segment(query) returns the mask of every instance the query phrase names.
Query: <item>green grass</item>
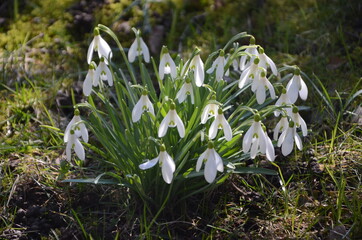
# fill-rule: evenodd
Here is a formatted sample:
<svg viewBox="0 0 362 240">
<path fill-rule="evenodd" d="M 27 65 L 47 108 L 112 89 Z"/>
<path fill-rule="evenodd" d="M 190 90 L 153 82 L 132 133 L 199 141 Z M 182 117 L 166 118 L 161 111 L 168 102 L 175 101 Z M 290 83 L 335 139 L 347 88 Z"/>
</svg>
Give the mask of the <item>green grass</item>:
<svg viewBox="0 0 362 240">
<path fill-rule="evenodd" d="M 146 229 L 152 218 L 142 218 L 144 207 L 134 201 L 127 189 L 106 185 L 65 184 L 58 181 L 73 176 L 68 170 L 78 170 L 78 177 L 97 177 L 96 172 L 83 171 L 84 165 L 64 162 L 62 133 L 70 115 L 69 107 L 59 106 L 56 101 L 71 106 L 79 95 L 78 89 L 69 90 L 83 80 L 84 74 L 78 69 L 86 69 L 84 60 L 89 34 L 77 36 L 67 28 L 67 24 L 74 20 L 70 13 L 60 16 L 70 6 L 79 1 L 62 1 L 44 13 L 44 5 L 27 5 L 26 1 L 19 0 L 11 4 L 11 16 L 6 16 L 6 25 L 1 25 L 0 103 L 0 239 L 16 235 L 47 239 L 59 239 L 70 231 L 78 238 L 91 239 L 135 239 L 142 238 L 167 239 L 187 237 L 201 239 L 241 239 L 278 238 L 313 239 L 317 238 L 356 239 L 362 235 L 362 189 L 361 185 L 362 165 L 362 150 L 361 126 L 352 121 L 353 112 L 361 105 L 361 36 L 356 34 L 358 27 L 356 21 L 361 4 L 356 1 L 294 1 L 272 0 L 258 6 L 252 1 L 224 1 L 225 4 L 215 5 L 213 1 L 182 4 L 174 0 L 177 8 L 174 16 L 169 3 L 152 3 L 146 7 L 138 2 L 128 9 L 128 2 L 104 4 L 96 14 L 94 25 L 101 22 L 116 29 L 121 25 L 117 19 L 129 19 L 130 24 L 141 26 L 148 38 L 152 38 L 152 31 L 147 31 L 147 26 L 162 25 L 166 21 L 163 42 L 168 42 L 170 50 L 178 50 L 182 44 L 184 52 L 196 43 L 206 53 L 216 49 L 237 32 L 247 31 L 255 35 L 258 43 L 263 44 L 268 54 L 278 62 L 288 65 L 298 64 L 311 78 L 306 80 L 311 93 L 306 103 L 313 111 L 307 113 L 311 131 L 302 151 L 288 158 L 278 158 L 274 165 L 267 165 L 262 158 L 251 164 L 280 170 L 281 178 L 261 175 L 235 175 L 214 191 L 192 197 L 175 215 L 163 214 L 145 234 Z M 32 224 L 21 218 L 21 208 L 26 210 L 32 206 L 40 206 L 46 209 L 37 217 L 59 222 L 61 227 L 33 235 Z M 85 166 L 96 169 L 99 156 L 95 155 Z M 118 31 L 127 43 L 132 37 L 124 31 Z M 148 8 L 148 18 L 142 17 Z"/>
</svg>

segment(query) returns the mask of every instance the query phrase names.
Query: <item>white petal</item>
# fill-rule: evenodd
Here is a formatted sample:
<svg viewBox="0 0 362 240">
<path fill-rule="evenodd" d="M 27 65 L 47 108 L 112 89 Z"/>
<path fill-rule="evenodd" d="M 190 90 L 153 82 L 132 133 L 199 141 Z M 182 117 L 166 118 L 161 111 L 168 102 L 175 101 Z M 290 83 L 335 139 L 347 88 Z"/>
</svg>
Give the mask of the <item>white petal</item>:
<svg viewBox="0 0 362 240">
<path fill-rule="evenodd" d="M 299 87 L 298 82 L 295 77 L 296 77 L 295 74 L 289 82 L 288 81 L 287 88 L 287 94 L 291 102 L 291 103 L 295 103 L 298 97 L 298 95 Z"/>
<path fill-rule="evenodd" d="M 76 122 L 75 115 L 70 122 L 68 124 L 65 131 L 64 136 L 64 142 L 68 142 L 70 139 L 70 131 L 73 126 L 73 124 Z"/>
<path fill-rule="evenodd" d="M 171 109 L 169 112 L 162 121 L 159 127 L 158 132 L 158 137 L 162 137 L 165 136 L 166 132 L 167 132 L 170 118 L 170 113 Z"/>
<path fill-rule="evenodd" d="M 299 150 L 302 150 L 302 141 L 298 134 L 296 132 L 294 128 L 294 138 L 296 145 Z"/>
<path fill-rule="evenodd" d="M 275 152 L 274 147 L 271 140 L 267 135 L 266 137 L 266 155 L 268 160 L 270 161 L 274 161 L 275 157 Z"/>
<path fill-rule="evenodd" d="M 83 83 L 83 93 L 85 96 L 89 96 L 92 90 L 93 78 L 92 80 L 91 75 L 89 71 L 88 72 L 85 79 Z"/>
<path fill-rule="evenodd" d="M 160 155 L 160 160 L 162 163 L 161 169 L 162 171 L 162 175 L 165 182 L 169 184 L 172 182 L 173 177 L 173 173 L 175 170 L 175 164 L 173 160 L 167 153 L 168 152 L 161 152 Z"/>
<path fill-rule="evenodd" d="M 215 179 L 217 174 L 217 168 L 215 159 L 215 155 L 213 154 L 209 154 L 209 157 L 206 163 L 205 164 L 204 176 L 205 178 L 208 183 L 212 183 Z"/>
<path fill-rule="evenodd" d="M 185 101 L 186 97 L 187 97 L 186 92 L 186 84 L 185 82 L 179 91 L 178 91 L 176 95 L 176 99 L 178 99 L 179 103 L 183 103 L 181 102 Z"/>
<path fill-rule="evenodd" d="M 149 100 L 148 96 L 145 96 L 146 99 L 145 102 L 149 112 L 154 116 L 155 116 L 154 109 L 152 102 Z"/>
<path fill-rule="evenodd" d="M 174 80 L 177 76 L 177 72 L 175 63 L 171 57 L 172 56 L 168 55 L 169 62 L 171 70 L 171 76 Z"/>
<path fill-rule="evenodd" d="M 90 64 L 91 62 L 94 50 L 94 39 L 93 39 L 89 46 L 87 53 L 87 63 Z"/>
<path fill-rule="evenodd" d="M 164 78 L 164 73 L 166 62 L 165 55 L 167 54 L 164 54 L 161 58 L 159 66 L 159 76 L 162 81 Z"/>
<path fill-rule="evenodd" d="M 105 65 L 105 70 L 107 78 L 108 84 L 109 86 L 113 86 L 113 78 L 112 74 L 109 69 L 107 65 Z"/>
<path fill-rule="evenodd" d="M 301 127 L 302 131 L 302 135 L 305 136 L 307 136 L 308 133 L 307 126 L 303 118 L 298 114 L 299 116 L 299 123 Z"/>
<path fill-rule="evenodd" d="M 73 143 L 73 142 L 68 141 L 66 147 L 66 156 L 68 161 L 71 161 L 71 150 Z"/>
<path fill-rule="evenodd" d="M 106 64 L 108 64 L 108 60 L 112 58 L 112 52 L 110 47 L 106 41 L 101 37 L 99 35 L 99 38 L 98 53 L 100 57 L 103 56 L 105 60 Z"/>
<path fill-rule="evenodd" d="M 282 147 L 282 154 L 285 156 L 289 155 L 292 152 L 294 144 L 293 132 L 291 128 L 290 127 L 287 131 L 286 136 L 283 142 Z"/>
<path fill-rule="evenodd" d="M 135 40 L 132 44 L 128 51 L 128 58 L 129 62 L 132 62 L 130 63 L 134 62 L 136 56 L 138 55 L 137 50 L 137 39 L 135 39 Z"/>
<path fill-rule="evenodd" d="M 281 120 L 280 120 L 275 127 L 273 133 L 274 131 L 273 135 L 273 139 L 276 140 L 278 139 L 279 131 L 280 133 L 281 124 Z"/>
<path fill-rule="evenodd" d="M 146 162 L 139 165 L 139 167 L 141 170 L 145 170 L 151 168 L 156 165 L 159 160 L 159 156 L 155 158 L 149 161 L 149 160 Z"/>
<path fill-rule="evenodd" d="M 147 46 L 143 40 L 144 39 L 140 38 L 141 47 L 142 51 L 142 53 L 144 57 L 145 62 L 149 63 L 150 61 L 150 55 L 149 50 Z"/>
<path fill-rule="evenodd" d="M 300 97 L 302 100 L 306 100 L 308 96 L 308 89 L 305 83 L 301 77 L 300 78 L 300 88 L 299 93 Z"/>
<path fill-rule="evenodd" d="M 208 118 L 208 113 L 210 108 L 210 104 L 207 104 L 204 109 L 201 115 L 201 124 L 205 124 Z"/>
<path fill-rule="evenodd" d="M 88 138 L 89 138 L 87 129 L 84 123 L 79 123 L 81 124 L 78 124 L 79 129 L 80 127 L 81 134 L 83 141 L 87 143 L 88 142 Z"/>
<path fill-rule="evenodd" d="M 252 141 L 253 136 L 254 132 L 255 124 L 254 122 L 246 133 L 243 138 L 243 151 L 244 153 L 248 153 L 249 152 Z"/>
<path fill-rule="evenodd" d="M 212 124 L 211 125 L 209 129 L 209 137 L 210 139 L 214 139 L 216 137 L 218 129 L 218 125 L 220 124 L 220 119 L 216 117 Z"/>
<path fill-rule="evenodd" d="M 215 161 L 217 170 L 220 172 L 223 172 L 224 171 L 224 167 L 223 162 L 221 158 L 217 152 L 216 153 L 215 149 L 212 149 L 212 153 L 214 154 Z"/>
<path fill-rule="evenodd" d="M 228 122 L 225 118 L 223 114 L 222 117 L 222 124 L 225 137 L 225 138 L 227 141 L 231 141 L 232 137 L 232 130 Z"/>
<path fill-rule="evenodd" d="M 196 167 L 196 171 L 199 172 L 202 166 L 204 160 L 207 159 L 210 151 L 209 147 L 208 149 L 203 152 L 199 157 L 197 161 Z"/>
<path fill-rule="evenodd" d="M 250 67 L 249 67 L 245 69 L 241 75 L 239 79 L 239 83 L 238 84 L 239 88 L 243 88 L 248 82 L 249 79 Z"/>
<path fill-rule="evenodd" d="M 259 142 L 260 139 L 258 138 L 253 138 L 252 140 L 252 144 L 250 152 L 250 158 L 253 159 L 255 158 L 258 152 Z"/>
<path fill-rule="evenodd" d="M 183 123 L 181 119 L 177 114 L 175 110 L 176 117 L 175 115 L 176 126 L 177 124 L 177 129 L 181 138 L 183 138 L 185 135 L 185 128 Z"/>
<path fill-rule="evenodd" d="M 195 56 L 195 65 L 194 74 L 195 82 L 198 87 L 201 87 L 204 81 L 204 65 L 199 55 Z"/>
<path fill-rule="evenodd" d="M 256 90 L 256 97 L 258 104 L 263 104 L 265 100 L 266 97 L 265 88 L 264 86 L 260 84 Z"/>
<path fill-rule="evenodd" d="M 276 76 L 278 75 L 278 73 L 275 63 L 270 59 L 272 58 L 269 58 L 266 54 L 265 57 L 266 55 L 266 60 L 269 65 L 271 69 L 273 74 Z"/>
<path fill-rule="evenodd" d="M 94 82 L 93 86 L 98 86 L 102 70 L 102 63 L 101 63 L 97 66 L 94 76 Z"/>
<path fill-rule="evenodd" d="M 224 57 L 218 57 L 220 58 L 216 69 L 216 80 L 218 81 L 222 80 L 224 73 L 224 59 L 225 61 Z"/>
<path fill-rule="evenodd" d="M 85 153 L 84 149 L 82 145 L 78 139 L 79 138 L 75 138 L 74 143 L 75 146 L 74 147 L 75 152 L 79 159 L 84 160 L 85 158 Z"/>
<path fill-rule="evenodd" d="M 277 144 L 278 147 L 280 147 L 283 143 L 288 132 L 289 125 L 288 128 L 284 129 L 279 137 Z"/>
<path fill-rule="evenodd" d="M 142 99 L 141 97 L 134 107 L 132 111 L 132 121 L 134 122 L 138 122 L 140 119 L 143 112 L 143 104 Z"/>
<path fill-rule="evenodd" d="M 276 97 L 274 88 L 272 84 L 266 79 L 266 85 L 270 92 L 270 95 L 272 99 L 275 99 Z"/>
</svg>

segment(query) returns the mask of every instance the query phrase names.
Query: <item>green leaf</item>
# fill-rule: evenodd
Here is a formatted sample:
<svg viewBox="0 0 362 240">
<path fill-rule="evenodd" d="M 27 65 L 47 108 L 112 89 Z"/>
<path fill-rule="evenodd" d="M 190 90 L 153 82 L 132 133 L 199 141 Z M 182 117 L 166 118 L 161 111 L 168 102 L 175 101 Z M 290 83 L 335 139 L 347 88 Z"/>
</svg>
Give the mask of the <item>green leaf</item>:
<svg viewBox="0 0 362 240">
<path fill-rule="evenodd" d="M 228 170 L 229 172 L 241 174 L 256 174 L 273 175 L 278 175 L 278 173 L 274 170 L 264 168 L 252 167 L 240 167 L 233 170 Z"/>
</svg>

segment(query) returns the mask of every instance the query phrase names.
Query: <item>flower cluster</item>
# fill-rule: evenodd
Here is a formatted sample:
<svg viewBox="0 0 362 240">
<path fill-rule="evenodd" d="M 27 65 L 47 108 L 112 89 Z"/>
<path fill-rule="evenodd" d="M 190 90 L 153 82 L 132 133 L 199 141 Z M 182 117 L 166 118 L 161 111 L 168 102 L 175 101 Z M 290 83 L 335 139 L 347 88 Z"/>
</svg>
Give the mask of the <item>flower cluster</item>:
<svg viewBox="0 0 362 240">
<path fill-rule="evenodd" d="M 302 100 L 306 100 L 308 93 L 307 87 L 301 77 L 299 68 L 294 67 L 294 75 L 282 92 L 274 107 L 267 111 L 260 111 L 268 98 L 269 103 L 277 98 L 276 93 L 271 81 L 280 75 L 274 62 L 265 53 L 263 48 L 256 44 L 253 37 L 246 34 L 242 37 L 250 37 L 250 46 L 236 47 L 226 54 L 226 47 L 213 54 L 204 65 L 199 48 L 195 50 L 190 58 L 185 61 L 179 58 L 173 58 L 166 46 L 162 48 L 158 68 L 154 67 L 159 84 L 159 94 L 147 80 L 151 76 L 141 73 L 142 85 L 137 84 L 130 86 L 121 72 L 124 85 L 119 84 L 120 88 L 116 89 L 117 96 L 115 100 L 122 112 L 122 120 L 126 123 L 121 127 L 114 127 L 123 132 L 112 135 L 112 140 L 122 142 L 121 150 L 127 151 L 129 144 L 138 144 L 133 152 L 126 156 L 115 152 L 125 158 L 138 158 L 131 163 L 143 171 L 149 169 L 159 163 L 164 181 L 169 185 L 173 182 L 179 166 L 185 165 L 185 161 L 192 161 L 196 172 L 200 171 L 204 163 L 203 176 L 208 183 L 214 183 L 218 172 L 224 172 L 224 164 L 228 159 L 223 160 L 217 151 L 231 142 L 235 142 L 241 135 L 239 128 L 245 129 L 245 123 L 240 121 L 241 116 L 239 113 L 242 106 L 233 105 L 225 99 L 231 96 L 232 86 L 247 89 L 250 85 L 257 103 L 256 109 L 249 108 L 254 115 L 250 128 L 244 133 L 242 145 L 238 148 L 253 160 L 258 154 L 264 155 L 270 162 L 276 159 L 273 142 L 262 120 L 269 115 L 282 116 L 274 130 L 273 139 L 277 146 L 281 147 L 283 156 L 290 154 L 295 143 L 298 149 L 302 149 L 302 141 L 296 130 L 301 127 L 303 137 L 307 135 L 307 128 L 305 122 L 298 113 L 298 108 L 294 105 L 299 95 Z M 114 81 L 121 81 L 110 66 L 112 55 L 111 47 L 101 38 L 97 27 L 88 50 L 87 61 L 90 66 L 83 85 L 84 96 L 91 96 L 92 88 L 103 84 L 100 80 L 107 81 L 109 86 L 113 86 Z M 84 149 L 78 138 L 82 137 L 84 142 L 88 142 L 88 132 L 79 116 L 79 111 L 75 110 L 75 115 L 65 131 L 64 140 L 67 144 L 66 153 L 69 161 L 72 147 L 80 159 L 84 159 Z M 139 31 L 134 29 L 136 38 L 128 50 L 127 62 L 128 66 L 138 58 L 141 72 L 145 63 L 150 63 L 150 52 Z M 177 144 L 197 141 L 198 145 L 190 159 L 182 160 L 189 148 L 182 153 L 176 152 Z M 230 78 L 230 66 L 233 66 L 234 73 L 240 78 L 229 85 L 224 78 Z M 150 139 L 156 143 L 149 152 L 135 150 L 145 147 Z M 100 61 L 98 66 L 92 60 L 93 51 L 97 51 Z M 140 128 L 133 140 L 122 138 L 123 134 L 128 138 L 136 128 Z M 156 155 L 158 149 L 158 156 L 151 160 L 141 161 L 151 154 Z M 198 139 L 197 136 L 204 136 L 204 132 L 208 133 L 205 138 Z M 143 90 L 140 92 L 134 91 L 131 87 Z M 177 134 L 172 130 L 168 128 L 177 128 Z M 118 124 L 117 117 L 111 119 Z M 140 141 L 141 133 L 146 135 Z M 122 94 L 120 89 L 128 92 Z M 173 141 L 171 145 L 168 141 Z"/>
</svg>

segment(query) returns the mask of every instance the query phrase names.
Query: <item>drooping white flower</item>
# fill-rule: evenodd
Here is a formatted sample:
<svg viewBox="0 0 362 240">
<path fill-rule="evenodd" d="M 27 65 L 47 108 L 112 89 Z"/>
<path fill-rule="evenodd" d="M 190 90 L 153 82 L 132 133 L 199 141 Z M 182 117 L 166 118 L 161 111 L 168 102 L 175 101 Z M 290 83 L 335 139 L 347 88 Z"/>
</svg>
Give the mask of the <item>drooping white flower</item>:
<svg viewBox="0 0 362 240">
<path fill-rule="evenodd" d="M 225 54 L 223 50 L 221 50 L 219 55 L 214 61 L 212 65 L 206 72 L 209 74 L 213 73 L 216 69 L 216 76 L 215 74 L 216 81 L 220 81 L 223 80 L 224 72 L 224 68 L 226 63 L 225 58 Z"/>
<path fill-rule="evenodd" d="M 278 75 L 278 72 L 275 63 L 264 53 L 264 49 L 260 47 L 259 50 L 259 54 L 258 54 L 260 61 L 259 66 L 265 69 L 269 68 L 268 67 L 268 65 L 271 69 L 273 74 L 276 76 Z"/>
<path fill-rule="evenodd" d="M 307 136 L 308 133 L 307 126 L 304 120 L 300 115 L 297 107 L 295 105 L 292 109 L 291 118 L 294 123 L 295 123 L 295 127 L 298 128 L 300 127 L 302 131 L 302 135 L 305 136 Z"/>
<path fill-rule="evenodd" d="M 132 121 L 134 122 L 138 122 L 140 119 L 143 112 L 148 111 L 153 115 L 155 115 L 154 113 L 154 109 L 153 105 L 149 99 L 146 90 L 144 90 L 139 100 L 134 107 L 132 111 Z"/>
<path fill-rule="evenodd" d="M 266 77 L 265 71 L 263 70 L 262 70 L 259 78 L 253 81 L 252 86 L 252 91 L 254 91 L 256 93 L 256 97 L 258 104 L 263 104 L 266 98 L 266 89 L 269 89 L 270 95 L 271 98 L 274 99 L 276 98 L 275 91 L 273 86 Z"/>
<path fill-rule="evenodd" d="M 181 88 L 177 93 L 176 95 L 176 99 L 178 99 L 179 103 L 181 103 L 185 101 L 188 95 L 191 97 L 191 103 L 194 104 L 194 97 L 193 88 L 191 83 L 189 79 L 186 79 L 186 81 Z"/>
<path fill-rule="evenodd" d="M 250 82 L 254 82 L 258 80 L 260 76 L 259 61 L 260 61 L 259 58 L 256 57 L 253 61 L 250 66 L 249 66 L 244 70 L 240 76 L 238 85 L 240 89 L 241 88 L 242 88 Z"/>
<path fill-rule="evenodd" d="M 288 105 L 292 104 L 289 98 L 285 88 L 283 88 L 282 93 L 277 101 L 276 100 L 275 106 L 279 106 Z M 274 110 L 274 114 L 277 118 L 279 116 L 282 111 L 283 110 L 276 110 L 275 112 Z M 290 108 L 287 108 L 287 110 L 288 112 Z"/>
<path fill-rule="evenodd" d="M 84 142 L 88 142 L 88 131 L 85 125 L 82 121 L 80 117 L 80 112 L 77 108 L 74 112 L 74 115 L 72 119 L 68 124 L 64 133 L 64 142 L 68 142 L 70 138 L 70 134 L 71 130 L 73 130 L 75 134 L 76 137 L 80 137 L 81 136 Z"/>
<path fill-rule="evenodd" d="M 170 74 L 173 80 L 174 79 L 175 79 L 177 75 L 176 65 L 175 64 L 168 51 L 167 47 L 164 46 L 161 52 L 161 58 L 159 66 L 159 71 L 160 79 L 163 80 L 165 74 Z"/>
<path fill-rule="evenodd" d="M 98 83 L 99 79 L 96 79 L 95 76 L 95 70 L 97 67 L 97 65 L 93 62 L 91 62 L 90 66 L 89 64 L 89 69 L 87 73 L 86 77 L 83 83 L 83 93 L 85 96 L 89 96 L 92 90 L 92 86 L 94 85 L 94 86 L 98 85 Z"/>
<path fill-rule="evenodd" d="M 136 38 L 129 49 L 128 54 L 128 59 L 131 63 L 135 61 L 136 56 L 143 56 L 145 62 L 149 63 L 150 59 L 150 55 L 149 50 L 147 46 L 140 35 L 140 31 L 135 29 L 132 30 L 136 33 Z"/>
<path fill-rule="evenodd" d="M 223 162 L 221 158 L 214 148 L 214 144 L 211 142 L 209 142 L 207 150 L 204 151 L 199 157 L 197 161 L 196 167 L 196 171 L 199 172 L 201 168 L 203 163 L 205 163 L 204 175 L 205 179 L 208 183 L 212 183 L 215 179 L 217 174 L 217 171 L 222 172 L 224 171 L 224 167 Z"/>
<path fill-rule="evenodd" d="M 302 150 L 302 143 L 301 139 L 297 133 L 296 130 L 296 126 L 294 122 L 292 121 L 291 120 L 288 124 L 288 125 L 283 131 L 278 140 L 278 142 L 277 144 L 279 148 L 281 145 L 282 154 L 285 156 L 289 155 L 292 151 L 293 150 L 294 142 L 295 140 L 296 145 L 299 150 Z"/>
<path fill-rule="evenodd" d="M 94 78 L 95 78 L 94 84 L 92 85 L 97 86 L 98 86 L 99 82 L 99 78 L 100 79 L 104 81 L 108 80 L 107 81 L 109 86 L 113 86 L 113 77 L 111 72 L 104 60 L 104 58 L 102 57 L 99 64 L 96 69 Z"/>
<path fill-rule="evenodd" d="M 99 29 L 97 28 L 95 28 L 94 33 L 94 37 L 88 49 L 87 54 L 87 60 L 88 64 L 90 64 L 92 59 L 93 53 L 95 51 L 99 52 L 98 53 L 99 58 L 104 57 L 106 63 L 108 64 L 108 58 L 112 58 L 112 52 L 110 47 L 104 39 L 100 36 Z"/>
<path fill-rule="evenodd" d="M 169 184 L 171 183 L 173 178 L 173 174 L 175 170 L 175 165 L 174 161 L 170 155 L 166 152 L 164 144 L 160 147 L 160 151 L 159 156 L 151 160 L 139 165 L 139 169 L 145 170 L 151 168 L 157 164 L 158 161 L 161 168 L 163 178 L 166 183 Z"/>
<path fill-rule="evenodd" d="M 207 104 L 203 110 L 203 111 L 201 115 L 201 123 L 204 124 L 205 124 L 208 119 L 209 116 L 211 116 L 215 117 L 217 115 L 219 107 L 217 104 L 213 103 L 208 103 L 210 104 Z"/>
<path fill-rule="evenodd" d="M 209 137 L 210 139 L 214 139 L 216 137 L 218 129 L 223 129 L 225 137 L 226 140 L 229 141 L 232 139 L 232 130 L 228 122 L 224 117 L 222 109 L 218 109 L 218 113 L 215 118 L 214 122 L 212 123 L 209 129 Z"/>
<path fill-rule="evenodd" d="M 75 132 L 72 128 L 69 132 L 68 139 L 67 137 L 66 154 L 67 160 L 70 161 L 71 159 L 71 151 L 73 147 L 75 151 L 75 152 L 79 159 L 84 160 L 85 158 L 85 153 L 84 149 Z"/>
<path fill-rule="evenodd" d="M 305 83 L 301 77 L 299 68 L 297 68 L 293 76 L 289 82 L 288 83 L 286 89 L 287 87 L 287 93 L 292 103 L 294 103 L 297 101 L 298 95 L 299 93 L 299 95 L 302 100 L 306 100 L 308 96 L 308 89 Z"/>
<path fill-rule="evenodd" d="M 274 140 L 278 140 L 279 133 L 283 132 L 284 131 L 289 127 L 289 123 L 288 118 L 287 116 L 282 116 L 282 117 L 279 121 L 275 127 L 273 133 L 274 131 L 273 138 Z"/>
<path fill-rule="evenodd" d="M 183 138 L 185 135 L 185 128 L 183 123 L 181 119 L 178 115 L 175 109 L 175 104 L 173 103 L 171 103 L 169 112 L 167 114 L 160 124 L 158 131 L 158 137 L 164 137 L 168 129 L 168 127 L 177 127 L 177 129 L 181 138 Z"/>
<path fill-rule="evenodd" d="M 199 54 L 196 54 L 192 59 L 187 61 L 184 66 L 181 72 L 181 75 L 184 76 L 190 70 L 194 72 L 194 77 L 196 86 L 201 87 L 204 81 L 204 63 L 203 63 Z"/>
<path fill-rule="evenodd" d="M 253 124 L 251 126 L 244 136 L 243 140 L 243 144 L 242 148 L 244 153 L 250 153 L 251 160 L 255 158 L 258 152 L 263 153 L 261 154 L 266 154 L 267 159 L 270 161 L 274 161 L 275 157 L 275 153 L 272 142 L 263 129 L 262 125 L 260 121 L 260 117 L 259 115 L 255 115 Z"/>
<path fill-rule="evenodd" d="M 255 46 L 255 38 L 253 37 L 250 38 L 250 43 L 249 47 L 245 49 L 245 53 L 247 54 L 241 56 L 240 60 L 239 65 L 240 70 L 243 71 L 251 65 L 254 61 L 254 60 L 257 56 L 258 55 L 257 46 Z M 250 54 L 251 56 L 251 57 L 249 56 Z"/>
</svg>

